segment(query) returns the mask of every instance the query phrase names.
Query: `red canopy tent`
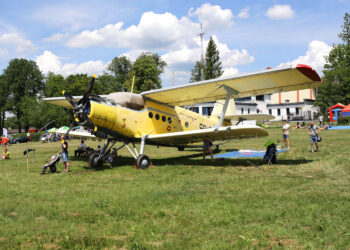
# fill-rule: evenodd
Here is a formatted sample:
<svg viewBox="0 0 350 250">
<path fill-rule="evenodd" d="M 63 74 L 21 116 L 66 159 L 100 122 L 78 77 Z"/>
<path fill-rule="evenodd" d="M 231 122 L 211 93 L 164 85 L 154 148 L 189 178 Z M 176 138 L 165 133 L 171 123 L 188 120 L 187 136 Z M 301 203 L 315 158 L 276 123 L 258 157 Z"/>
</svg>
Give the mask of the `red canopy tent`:
<svg viewBox="0 0 350 250">
<path fill-rule="evenodd" d="M 344 108 L 346 107 L 343 104 L 339 103 L 329 108 L 329 118 L 330 122 L 336 122 L 336 120 L 337 122 L 338 112 Z"/>
<path fill-rule="evenodd" d="M 348 105 L 343 109 L 341 110 L 342 116 L 350 116 L 350 104 Z"/>
</svg>

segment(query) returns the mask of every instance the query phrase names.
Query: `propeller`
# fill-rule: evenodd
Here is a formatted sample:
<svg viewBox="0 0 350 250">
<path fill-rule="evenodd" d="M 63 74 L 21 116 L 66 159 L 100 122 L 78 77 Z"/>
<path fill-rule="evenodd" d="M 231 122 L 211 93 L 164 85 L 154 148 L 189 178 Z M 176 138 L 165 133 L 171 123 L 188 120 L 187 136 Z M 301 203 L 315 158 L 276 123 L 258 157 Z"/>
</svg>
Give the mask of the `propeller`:
<svg viewBox="0 0 350 250">
<path fill-rule="evenodd" d="M 95 82 L 96 74 L 94 74 L 90 82 L 86 91 L 83 96 L 79 101 L 78 104 L 85 104 L 88 100 L 93 88 Z"/>
<path fill-rule="evenodd" d="M 75 122 L 85 123 L 86 121 L 90 123 L 93 127 L 95 127 L 94 123 L 93 123 L 84 109 L 85 105 L 87 104 L 89 100 L 89 95 L 90 97 L 95 81 L 96 77 L 95 73 L 88 86 L 88 87 L 83 96 L 77 103 L 72 96 L 64 90 L 62 92 L 63 95 L 73 108 L 74 116 L 74 120 L 67 131 L 65 138 L 67 137 L 72 127 Z"/>
</svg>

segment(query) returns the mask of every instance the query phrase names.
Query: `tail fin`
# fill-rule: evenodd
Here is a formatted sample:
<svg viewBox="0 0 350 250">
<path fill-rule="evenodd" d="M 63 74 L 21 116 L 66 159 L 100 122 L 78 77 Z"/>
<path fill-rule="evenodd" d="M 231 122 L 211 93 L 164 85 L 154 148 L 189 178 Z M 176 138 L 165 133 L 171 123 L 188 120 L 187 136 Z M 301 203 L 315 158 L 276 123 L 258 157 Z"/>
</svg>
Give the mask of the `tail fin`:
<svg viewBox="0 0 350 250">
<path fill-rule="evenodd" d="M 225 101 L 226 100 L 217 100 L 215 104 L 214 105 L 213 112 L 212 110 L 211 118 L 215 118 L 217 119 L 221 113 L 222 112 Z M 225 116 L 229 116 L 237 114 L 236 113 L 236 111 L 235 102 L 233 98 L 231 99 L 230 99 L 227 110 Z"/>
</svg>

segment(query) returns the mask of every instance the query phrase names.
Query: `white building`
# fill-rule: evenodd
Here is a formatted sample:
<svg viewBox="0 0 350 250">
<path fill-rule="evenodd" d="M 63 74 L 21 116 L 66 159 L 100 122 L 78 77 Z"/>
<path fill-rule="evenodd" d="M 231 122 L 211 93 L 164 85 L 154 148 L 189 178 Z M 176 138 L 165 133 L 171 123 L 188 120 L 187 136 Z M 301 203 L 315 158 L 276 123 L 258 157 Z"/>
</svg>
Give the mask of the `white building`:
<svg viewBox="0 0 350 250">
<path fill-rule="evenodd" d="M 317 110 L 314 106 L 315 96 L 316 94 L 315 89 L 306 89 L 304 90 L 291 91 L 266 95 L 262 95 L 235 99 L 235 109 L 236 114 L 270 114 L 276 117 L 275 121 L 284 119 L 293 120 L 311 120 L 317 111 Z M 204 103 L 193 105 L 186 107 L 196 112 L 205 115 L 210 116 L 213 110 L 214 102 Z M 228 110 L 228 113 L 233 112 Z"/>
</svg>

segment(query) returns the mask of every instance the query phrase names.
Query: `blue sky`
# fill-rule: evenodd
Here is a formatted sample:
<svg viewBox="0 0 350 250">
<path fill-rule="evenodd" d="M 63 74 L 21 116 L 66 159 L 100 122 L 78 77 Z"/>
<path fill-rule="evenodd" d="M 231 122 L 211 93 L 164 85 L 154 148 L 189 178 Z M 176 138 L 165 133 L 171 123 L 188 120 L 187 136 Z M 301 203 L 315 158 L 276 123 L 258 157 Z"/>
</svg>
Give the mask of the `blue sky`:
<svg viewBox="0 0 350 250">
<path fill-rule="evenodd" d="M 162 1 L 158 0 L 148 1 L 130 1 L 108 0 L 94 1 L 90 0 L 78 1 L 7 1 L 1 0 L 0 19 L 0 68 L 4 69 L 12 58 L 26 58 L 36 61 L 43 73 L 51 71 L 65 75 L 75 73 L 102 74 L 105 67 L 115 56 L 126 55 L 133 61 L 142 51 L 158 52 L 169 65 L 162 77 L 164 86 L 170 86 L 174 72 L 175 84 L 182 84 L 188 82 L 194 62 L 200 59 L 200 45 L 197 35 L 200 31 L 200 23 L 203 23 L 205 44 L 211 35 L 217 43 L 223 63 L 225 75 L 254 71 L 286 64 L 303 63 L 311 65 L 321 74 L 324 63 L 324 56 L 328 54 L 332 44 L 341 42 L 338 37 L 345 12 L 350 10 L 350 0 L 288 1 L 273 0 L 269 1 L 223 1 Z"/>
</svg>

